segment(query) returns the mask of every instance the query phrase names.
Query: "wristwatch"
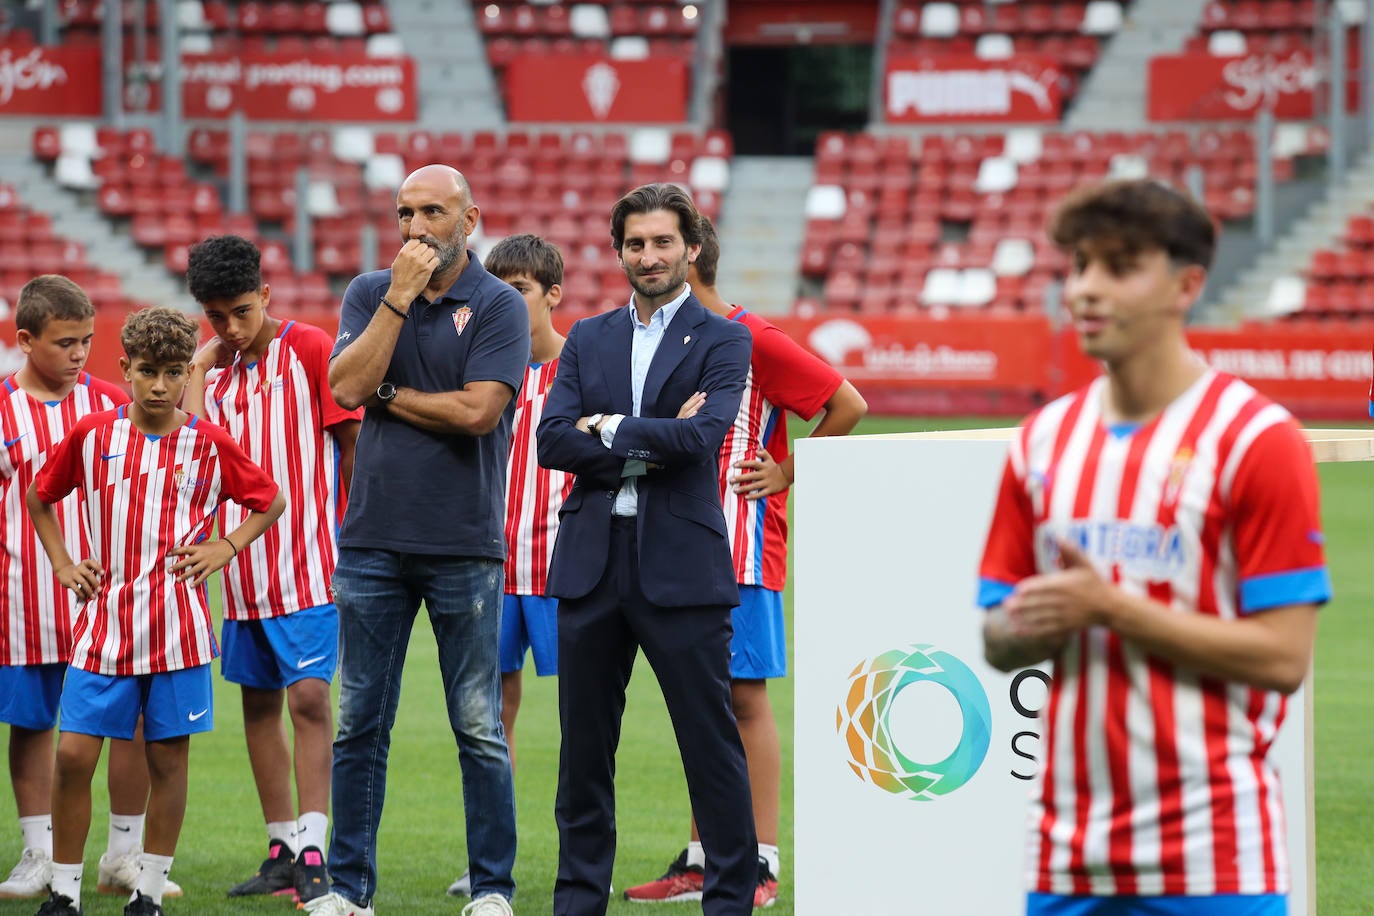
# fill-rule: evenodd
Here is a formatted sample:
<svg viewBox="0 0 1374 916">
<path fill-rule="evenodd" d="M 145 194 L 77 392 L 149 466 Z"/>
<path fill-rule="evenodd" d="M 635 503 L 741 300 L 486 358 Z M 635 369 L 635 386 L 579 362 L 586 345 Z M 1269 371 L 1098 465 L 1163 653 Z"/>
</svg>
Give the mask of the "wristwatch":
<svg viewBox="0 0 1374 916">
<path fill-rule="evenodd" d="M 379 401 L 385 404 L 391 402 L 396 397 L 397 389 L 395 385 L 389 381 L 385 381 L 376 389 L 376 395 Z"/>
<path fill-rule="evenodd" d="M 587 427 L 588 433 L 595 437 L 600 437 L 599 425 L 604 421 L 604 414 L 600 413 L 596 413 L 588 418 Z"/>
</svg>

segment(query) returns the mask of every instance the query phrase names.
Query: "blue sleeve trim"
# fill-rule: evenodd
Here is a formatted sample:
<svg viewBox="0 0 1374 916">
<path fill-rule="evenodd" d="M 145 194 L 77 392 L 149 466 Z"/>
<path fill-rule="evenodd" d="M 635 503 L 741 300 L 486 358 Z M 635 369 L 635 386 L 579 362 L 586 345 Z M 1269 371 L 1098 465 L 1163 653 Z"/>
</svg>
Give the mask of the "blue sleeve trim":
<svg viewBox="0 0 1374 916">
<path fill-rule="evenodd" d="M 1276 607 L 1299 604 L 1323 604 L 1331 598 L 1332 590 L 1328 569 L 1322 566 L 1256 576 L 1243 580 L 1240 585 L 1241 613 L 1249 613 Z"/>
<path fill-rule="evenodd" d="M 1002 581 L 984 577 L 980 577 L 976 603 L 983 608 L 992 608 L 1002 603 L 1014 590 L 1014 585 Z"/>
<path fill-rule="evenodd" d="M 1368 406 L 1369 415 L 1374 418 L 1374 399 L 1371 399 Z"/>
</svg>

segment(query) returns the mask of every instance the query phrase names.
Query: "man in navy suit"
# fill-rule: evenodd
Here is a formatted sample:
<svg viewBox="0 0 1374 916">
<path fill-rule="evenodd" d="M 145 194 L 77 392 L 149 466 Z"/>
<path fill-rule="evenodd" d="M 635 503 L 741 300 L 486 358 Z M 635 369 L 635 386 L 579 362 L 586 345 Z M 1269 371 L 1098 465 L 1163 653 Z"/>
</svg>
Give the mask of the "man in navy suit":
<svg viewBox="0 0 1374 916">
<path fill-rule="evenodd" d="M 547 591 L 559 599 L 560 708 L 562 743 L 556 810 L 560 841 L 559 868 L 554 894 L 554 916 L 597 916 L 606 912 L 615 849 L 614 772 L 625 694 L 637 651 L 641 646 L 659 681 L 674 727 L 706 855 L 703 912 L 714 916 L 750 914 L 759 873 L 746 763 L 731 705 L 729 672 L 730 610 L 739 601 L 717 480 L 719 447 L 738 410 L 752 343 L 747 328 L 704 309 L 685 282 L 689 265 L 700 251 L 700 217 L 687 194 L 674 185 L 656 184 L 636 188 L 618 201 L 611 214 L 611 237 L 634 293 L 627 307 L 580 321 L 570 330 L 537 434 L 539 462 L 576 474 L 576 484 L 563 505 Z"/>
</svg>

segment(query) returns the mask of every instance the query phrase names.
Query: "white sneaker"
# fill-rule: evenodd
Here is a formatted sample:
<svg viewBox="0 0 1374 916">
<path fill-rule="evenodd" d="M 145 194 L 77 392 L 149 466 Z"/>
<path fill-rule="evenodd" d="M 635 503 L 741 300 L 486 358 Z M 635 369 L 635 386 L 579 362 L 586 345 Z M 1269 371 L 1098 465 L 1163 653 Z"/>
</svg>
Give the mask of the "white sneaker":
<svg viewBox="0 0 1374 916">
<path fill-rule="evenodd" d="M 469 871 L 465 871 L 462 875 L 455 880 L 447 889 L 447 894 L 451 896 L 458 896 L 471 897 L 471 877 Z"/>
<path fill-rule="evenodd" d="M 332 892 L 303 904 L 304 911 L 319 916 L 375 916 L 373 908 L 360 906 L 349 901 L 338 894 Z"/>
<path fill-rule="evenodd" d="M 474 900 L 462 909 L 461 916 L 513 916 L 513 911 L 508 901 L 498 893 L 488 893 Z"/>
<path fill-rule="evenodd" d="M 44 897 L 48 895 L 52 872 L 52 859 L 46 852 L 33 848 L 26 848 L 23 852 L 21 859 L 11 872 L 7 880 L 0 884 L 0 899 L 22 899 Z"/>
<path fill-rule="evenodd" d="M 133 893 L 141 870 L 141 848 L 136 848 L 122 855 L 112 856 L 107 852 L 100 857 L 98 868 L 97 892 L 104 894 L 129 896 Z M 164 897 L 180 897 L 184 894 L 181 886 L 168 878 L 163 894 Z"/>
</svg>

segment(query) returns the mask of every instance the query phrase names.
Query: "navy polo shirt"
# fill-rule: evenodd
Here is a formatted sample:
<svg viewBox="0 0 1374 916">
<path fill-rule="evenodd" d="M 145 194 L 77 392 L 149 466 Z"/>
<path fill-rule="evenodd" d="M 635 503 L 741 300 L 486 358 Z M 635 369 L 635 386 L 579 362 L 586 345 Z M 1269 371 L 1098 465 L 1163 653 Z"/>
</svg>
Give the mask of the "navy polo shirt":
<svg viewBox="0 0 1374 916">
<path fill-rule="evenodd" d="M 514 409 L 513 397 L 493 432 L 480 436 L 434 434 L 394 418 L 386 409 L 367 409 L 359 433 L 347 509 L 339 537 L 340 547 L 380 549 L 421 554 L 505 559 L 505 491 Z M 512 287 L 489 274 L 469 250 L 469 263 L 449 290 L 433 302 L 417 297 L 404 323 L 385 378 L 398 386 L 429 392 L 456 392 L 472 381 L 499 381 L 519 391 L 531 349 L 527 305 Z M 352 281 L 345 293 L 333 355 L 337 355 L 367 328 L 391 282 L 390 269 L 363 274 Z"/>
</svg>

